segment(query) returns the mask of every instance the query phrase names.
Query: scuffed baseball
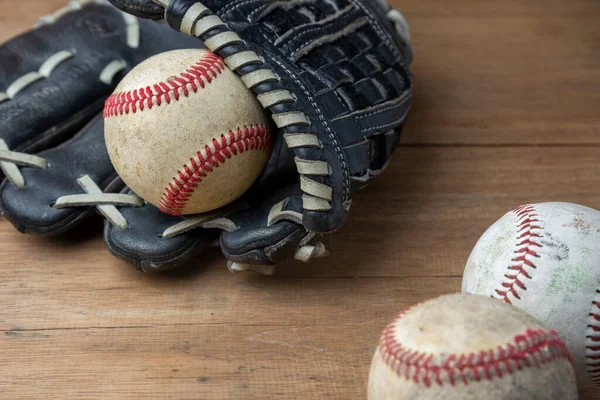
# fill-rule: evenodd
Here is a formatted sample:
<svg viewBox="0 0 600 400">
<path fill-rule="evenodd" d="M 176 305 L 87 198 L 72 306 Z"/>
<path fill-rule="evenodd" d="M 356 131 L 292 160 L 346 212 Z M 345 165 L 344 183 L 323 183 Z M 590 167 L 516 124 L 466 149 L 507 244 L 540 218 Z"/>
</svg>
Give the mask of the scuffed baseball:
<svg viewBox="0 0 600 400">
<path fill-rule="evenodd" d="M 550 328 L 556 330 L 569 346 L 574 357 L 579 384 L 588 386 L 600 383 L 600 212 L 580 205 L 556 202 L 525 205 L 508 212 L 488 229 L 478 241 L 467 262 L 462 284 L 462 291 L 496 298 L 525 310 Z"/>
<path fill-rule="evenodd" d="M 575 374 L 568 348 L 555 331 L 550 330 L 525 312 L 502 302 L 486 297 L 464 294 L 453 294 L 439 297 L 410 308 L 396 317 L 384 330 L 372 361 L 368 385 L 368 400 L 553 400 L 569 400 L 578 398 Z"/>
<path fill-rule="evenodd" d="M 235 73 L 230 70 L 219 57 L 204 48 L 172 51 L 154 56 L 135 67 L 120 83 L 105 104 L 105 140 L 110 158 L 116 170 L 127 185 L 137 194 L 166 213 L 175 215 L 201 213 L 224 206 L 239 197 L 252 185 L 267 163 L 271 148 L 270 120 L 253 94 Z"/>
</svg>

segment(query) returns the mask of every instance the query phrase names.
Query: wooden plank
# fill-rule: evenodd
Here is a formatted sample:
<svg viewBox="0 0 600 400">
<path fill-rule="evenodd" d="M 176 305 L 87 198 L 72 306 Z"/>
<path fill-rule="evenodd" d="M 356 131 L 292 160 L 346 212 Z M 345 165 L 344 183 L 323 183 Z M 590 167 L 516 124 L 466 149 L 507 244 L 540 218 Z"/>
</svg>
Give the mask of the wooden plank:
<svg viewBox="0 0 600 400">
<path fill-rule="evenodd" d="M 331 279 L 307 276 L 301 279 L 284 277 L 266 277 L 244 274 L 233 275 L 227 271 L 222 262 L 194 272 L 165 275 L 142 275 L 103 252 L 103 258 L 95 257 L 88 250 L 84 268 L 82 260 L 74 257 L 75 253 L 66 252 L 60 256 L 50 256 L 36 264 L 26 260 L 18 267 L 11 261 L 0 264 L 0 330 L 7 332 L 46 329 L 83 329 L 99 327 L 151 327 L 167 325 L 204 324 L 222 324 L 267 326 L 280 323 L 291 325 L 325 325 L 335 320 L 341 323 L 360 310 L 363 314 L 389 307 L 385 302 L 373 309 L 374 299 L 393 277 L 361 279 L 351 277 Z M 420 277 L 400 277 L 399 282 L 411 282 L 413 293 L 404 299 L 404 304 L 416 301 L 414 291 L 432 294 L 428 282 Z M 446 291 L 458 291 L 460 276 L 448 277 L 439 277 L 441 282 L 449 281 Z M 402 283 L 396 294 L 403 295 Z M 356 299 L 356 291 L 362 294 Z"/>
<path fill-rule="evenodd" d="M 544 7 L 539 8 L 539 15 L 505 17 L 492 15 L 488 17 L 460 17 L 452 14 L 440 19 L 435 16 L 407 16 L 412 28 L 416 56 L 412 70 L 415 75 L 415 102 L 405 132 L 404 143 L 449 144 L 573 144 L 600 143 L 600 115 L 597 110 L 600 99 L 600 59 L 596 56 L 600 51 L 600 26 L 597 22 L 600 12 L 600 3 L 596 3 L 587 16 L 548 16 L 543 13 Z"/>
<path fill-rule="evenodd" d="M 381 331 L 399 310 L 440 293 L 455 291 L 460 279 L 435 278 L 426 282 L 419 278 L 395 279 L 285 280 L 247 276 L 232 277 L 222 270 L 212 269 L 202 276 L 172 280 L 159 279 L 124 290 L 105 290 L 107 282 L 88 283 L 98 287 L 86 295 L 86 286 L 80 289 L 76 300 L 60 285 L 53 284 L 53 292 L 37 292 L 32 297 L 22 294 L 15 298 L 20 306 L 12 308 L 2 292 L 3 315 L 17 318 L 18 309 L 30 315 L 22 329 L 5 331 L 0 337 L 0 348 L 4 366 L 0 387 L 5 398 L 117 398 L 122 399 L 151 398 L 200 399 L 266 398 L 289 399 L 300 398 L 337 399 L 364 398 L 369 365 Z M 97 326 L 80 327 L 81 318 L 95 319 Z M 39 311 L 32 311 L 26 304 L 42 300 Z M 41 282 L 47 275 L 37 275 L 33 284 Z M 111 282 L 126 284 L 126 277 Z M 40 329 L 27 328 L 35 325 L 47 327 Z M 48 317 L 60 325 L 48 324 Z"/>
</svg>

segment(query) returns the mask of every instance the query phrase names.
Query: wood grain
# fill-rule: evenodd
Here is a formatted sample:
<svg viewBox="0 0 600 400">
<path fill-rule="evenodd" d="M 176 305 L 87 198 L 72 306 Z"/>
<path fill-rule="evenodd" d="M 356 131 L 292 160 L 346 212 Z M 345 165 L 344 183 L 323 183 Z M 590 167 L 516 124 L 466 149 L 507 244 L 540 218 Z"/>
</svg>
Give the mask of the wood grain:
<svg viewBox="0 0 600 400">
<path fill-rule="evenodd" d="M 544 0 L 519 1 L 443 0 L 395 1 L 411 24 L 416 51 L 415 72 L 416 102 L 400 146 L 387 172 L 356 197 L 349 223 L 338 233 L 324 237 L 331 257 L 306 264 L 289 262 L 280 266 L 275 277 L 230 274 L 217 250 L 210 251 L 187 270 L 159 276 L 140 274 L 108 254 L 101 238 L 99 217 L 86 224 L 83 231 L 52 239 L 19 235 L 7 221 L 0 221 L 0 366 L 0 399 L 59 399 L 299 399 L 364 399 L 369 365 L 380 331 L 398 311 L 418 301 L 459 290 L 462 271 L 471 249 L 483 231 L 506 211 L 525 202 L 570 201 L 600 209 L 600 89 L 600 3 L 594 0 Z M 32 25 L 39 16 L 65 4 L 63 0 L 0 0 L 0 40 L 5 40 Z M 595 399 L 592 389 L 583 389 L 582 400 Z"/>
</svg>

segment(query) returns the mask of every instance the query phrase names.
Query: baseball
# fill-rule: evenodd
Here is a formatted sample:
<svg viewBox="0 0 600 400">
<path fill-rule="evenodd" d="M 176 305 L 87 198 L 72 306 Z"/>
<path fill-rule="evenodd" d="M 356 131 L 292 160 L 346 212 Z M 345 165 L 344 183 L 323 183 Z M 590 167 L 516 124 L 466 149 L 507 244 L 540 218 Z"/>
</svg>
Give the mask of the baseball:
<svg viewBox="0 0 600 400">
<path fill-rule="evenodd" d="M 478 241 L 467 262 L 462 285 L 462 291 L 496 298 L 525 310 L 550 328 L 556 330 L 569 346 L 574 357 L 578 380 L 583 385 L 600 384 L 600 212 L 580 205 L 565 203 L 542 203 L 521 206 L 507 213 L 489 228 Z"/>
<path fill-rule="evenodd" d="M 453 294 L 439 297 L 410 308 L 396 317 L 383 331 L 371 365 L 368 387 L 368 400 L 534 400 L 577 399 L 578 395 L 575 374 L 570 353 L 566 345 L 554 331 L 549 330 L 528 314 L 514 307 L 489 298 L 467 294 Z"/>
<path fill-rule="evenodd" d="M 271 148 L 270 120 L 251 91 L 245 87 L 240 78 L 226 66 L 221 58 L 205 49 L 191 49 L 166 52 L 148 59 L 137 66 L 123 79 L 106 102 L 104 110 L 106 144 L 111 161 L 124 182 L 137 194 L 166 213 L 176 215 L 206 212 L 228 204 L 243 194 L 258 177 L 268 161 Z"/>
</svg>

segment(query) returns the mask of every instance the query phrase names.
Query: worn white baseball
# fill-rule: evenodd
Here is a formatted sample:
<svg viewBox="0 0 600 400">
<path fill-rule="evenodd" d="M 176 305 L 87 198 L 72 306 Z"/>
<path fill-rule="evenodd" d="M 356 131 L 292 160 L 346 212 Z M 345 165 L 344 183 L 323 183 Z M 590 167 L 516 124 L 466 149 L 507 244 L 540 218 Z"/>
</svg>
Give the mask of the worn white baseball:
<svg viewBox="0 0 600 400">
<path fill-rule="evenodd" d="M 549 330 L 528 314 L 516 308 L 488 297 L 465 294 L 453 294 L 439 297 L 410 308 L 399 315 L 384 329 L 372 362 L 368 386 L 368 400 L 375 400 L 569 400 L 578 398 L 575 374 L 568 348 L 555 331 Z"/>
<path fill-rule="evenodd" d="M 556 330 L 569 346 L 573 353 L 579 384 L 600 383 L 600 212 L 580 205 L 557 202 L 523 205 L 507 213 L 489 228 L 478 241 L 467 262 L 462 285 L 462 291 L 496 298 L 525 310 L 550 328 Z"/>
<path fill-rule="evenodd" d="M 226 66 L 221 58 L 205 49 L 190 49 L 166 52 L 153 57 L 136 66 L 120 83 L 105 103 L 105 139 L 110 158 L 116 170 L 127 185 L 140 196 L 166 213 L 175 215 L 200 213 L 220 207 L 238 198 L 252 185 L 267 163 L 271 147 L 271 132 L 269 128 L 269 118 L 252 92 L 246 88 L 240 78 Z"/>
</svg>

